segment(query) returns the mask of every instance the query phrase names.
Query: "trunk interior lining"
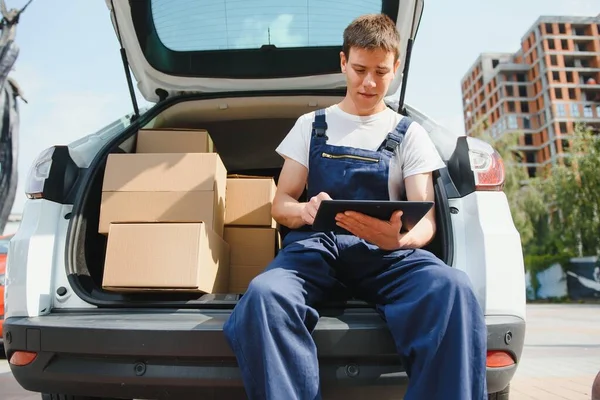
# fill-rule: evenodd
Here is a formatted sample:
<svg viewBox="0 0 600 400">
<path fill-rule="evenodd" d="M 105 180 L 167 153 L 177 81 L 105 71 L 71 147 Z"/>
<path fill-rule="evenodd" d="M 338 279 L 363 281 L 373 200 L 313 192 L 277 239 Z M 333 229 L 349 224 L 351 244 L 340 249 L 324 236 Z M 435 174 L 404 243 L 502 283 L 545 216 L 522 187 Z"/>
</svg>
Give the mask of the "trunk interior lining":
<svg viewBox="0 0 600 400">
<path fill-rule="evenodd" d="M 220 122 L 214 116 L 214 107 L 206 107 L 206 110 L 194 110 L 193 102 L 181 103 L 168 109 L 154 119 L 151 127 L 160 128 L 185 128 L 206 129 L 210 134 L 220 155 L 229 173 L 273 176 L 277 182 L 283 160 L 275 151 L 276 147 L 293 126 L 298 116 L 315 107 L 308 107 L 309 102 L 303 99 L 296 99 L 295 110 L 291 101 L 280 103 L 265 111 L 265 104 L 253 103 L 249 110 L 242 110 L 231 107 Z M 76 270 L 74 276 L 81 288 L 93 299 L 131 305 L 152 303 L 156 305 L 196 306 L 209 303 L 212 299 L 225 298 L 224 296 L 204 295 L 197 293 L 119 293 L 102 290 L 102 279 L 107 237 L 98 233 L 98 221 L 105 164 L 105 160 L 95 173 L 87 202 L 83 205 L 79 228 L 81 233 L 78 237 L 74 261 Z M 447 257 L 443 235 L 439 232 L 427 248 L 443 260 Z M 436 209 L 442 211 L 447 209 L 447 201 L 441 191 L 436 189 Z M 128 146 L 117 147 L 111 152 L 126 152 L 123 147 L 131 150 L 133 142 L 127 139 Z M 444 217 L 443 212 L 436 212 L 439 227 Z M 436 187 L 442 185 L 442 177 L 437 173 Z M 339 98 L 329 98 L 326 103 L 337 101 Z M 260 115 L 259 108 L 266 112 L 269 116 Z M 328 106 L 320 99 L 320 107 Z M 281 230 L 283 235 L 287 232 L 285 228 Z M 179 106 L 179 112 L 173 109 Z"/>
</svg>

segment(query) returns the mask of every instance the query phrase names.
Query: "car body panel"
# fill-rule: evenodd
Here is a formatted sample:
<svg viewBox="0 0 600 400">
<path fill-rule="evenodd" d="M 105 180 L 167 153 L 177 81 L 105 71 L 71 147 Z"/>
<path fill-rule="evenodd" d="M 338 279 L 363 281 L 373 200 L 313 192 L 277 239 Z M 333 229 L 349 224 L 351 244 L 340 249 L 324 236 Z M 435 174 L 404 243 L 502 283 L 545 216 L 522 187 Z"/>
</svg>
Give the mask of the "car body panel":
<svg viewBox="0 0 600 400">
<path fill-rule="evenodd" d="M 44 316 L 28 318 L 10 318 L 7 323 L 12 339 L 7 347 L 9 353 L 19 350 L 36 351 L 39 355 L 32 364 L 24 367 L 11 367 L 15 378 L 26 389 L 36 391 L 42 390 L 83 395 L 101 392 L 104 396 L 172 399 L 202 393 L 208 398 L 237 398 L 226 396 L 237 388 L 243 388 L 237 362 L 221 330 L 230 313 L 225 311 L 137 310 L 98 310 L 90 311 L 59 312 Z M 362 389 L 376 390 L 379 386 L 387 386 L 391 396 L 396 396 L 406 388 L 408 379 L 390 333 L 385 323 L 373 309 L 337 311 L 333 314 L 325 311 L 313 333 L 319 356 L 321 383 L 325 390 L 351 387 L 359 391 L 346 397 L 350 399 L 364 398 Z M 520 362 L 525 332 L 525 322 L 518 317 L 486 317 L 488 332 L 488 348 L 507 352 Z M 504 389 L 514 374 L 518 364 L 503 368 L 487 368 L 488 390 L 495 392 Z M 507 331 L 511 333 L 511 341 L 506 340 Z"/>
</svg>

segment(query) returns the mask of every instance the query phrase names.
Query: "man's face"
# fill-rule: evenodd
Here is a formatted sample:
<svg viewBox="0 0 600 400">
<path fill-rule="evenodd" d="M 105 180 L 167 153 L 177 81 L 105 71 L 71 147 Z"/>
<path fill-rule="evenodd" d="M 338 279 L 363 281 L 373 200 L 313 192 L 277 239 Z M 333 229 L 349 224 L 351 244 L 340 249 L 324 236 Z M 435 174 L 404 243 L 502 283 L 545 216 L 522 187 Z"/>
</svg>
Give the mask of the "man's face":
<svg viewBox="0 0 600 400">
<path fill-rule="evenodd" d="M 399 61 L 395 60 L 394 53 L 381 49 L 370 50 L 352 47 L 349 52 L 349 58 L 346 59 L 345 53 L 341 52 L 341 66 L 342 72 L 346 74 L 348 95 L 352 101 L 359 115 L 367 114 L 375 112 L 386 94 L 391 83 L 399 67 Z"/>
</svg>

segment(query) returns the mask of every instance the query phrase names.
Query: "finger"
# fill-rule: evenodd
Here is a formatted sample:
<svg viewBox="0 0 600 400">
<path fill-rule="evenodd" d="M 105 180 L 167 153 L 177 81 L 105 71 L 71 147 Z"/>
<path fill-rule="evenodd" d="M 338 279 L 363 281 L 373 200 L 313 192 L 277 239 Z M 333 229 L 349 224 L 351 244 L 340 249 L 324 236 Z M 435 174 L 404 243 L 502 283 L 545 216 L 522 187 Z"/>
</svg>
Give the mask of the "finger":
<svg viewBox="0 0 600 400">
<path fill-rule="evenodd" d="M 380 230 L 382 228 L 382 224 L 387 224 L 387 221 L 383 221 L 377 218 L 371 217 L 367 215 L 360 213 L 352 211 L 345 212 L 345 216 L 358 224 L 366 229 Z"/>
<path fill-rule="evenodd" d="M 350 233 L 358 237 L 361 237 L 360 232 L 360 230 L 356 229 L 352 224 L 348 224 L 342 221 L 337 221 L 336 224 L 344 229 Z"/>
<path fill-rule="evenodd" d="M 395 211 L 392 215 L 390 219 L 390 224 L 394 226 L 401 226 L 402 222 L 401 217 L 402 219 L 403 211 L 398 210 L 400 211 Z"/>
<path fill-rule="evenodd" d="M 317 196 L 319 200 L 331 200 L 331 197 L 325 192 L 320 192 Z"/>
</svg>

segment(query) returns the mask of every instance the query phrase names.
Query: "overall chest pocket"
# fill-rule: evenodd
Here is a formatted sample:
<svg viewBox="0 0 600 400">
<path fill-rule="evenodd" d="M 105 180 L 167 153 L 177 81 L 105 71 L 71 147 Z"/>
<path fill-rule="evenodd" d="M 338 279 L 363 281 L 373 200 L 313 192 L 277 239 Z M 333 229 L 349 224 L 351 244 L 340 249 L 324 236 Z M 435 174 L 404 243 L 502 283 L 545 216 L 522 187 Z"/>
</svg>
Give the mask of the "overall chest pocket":
<svg viewBox="0 0 600 400">
<path fill-rule="evenodd" d="M 321 152 L 321 157 L 323 158 L 335 160 L 350 161 L 356 161 L 370 163 L 378 163 L 381 159 L 374 157 L 369 157 L 357 155 L 349 154 L 334 154 L 325 152 Z"/>
</svg>

